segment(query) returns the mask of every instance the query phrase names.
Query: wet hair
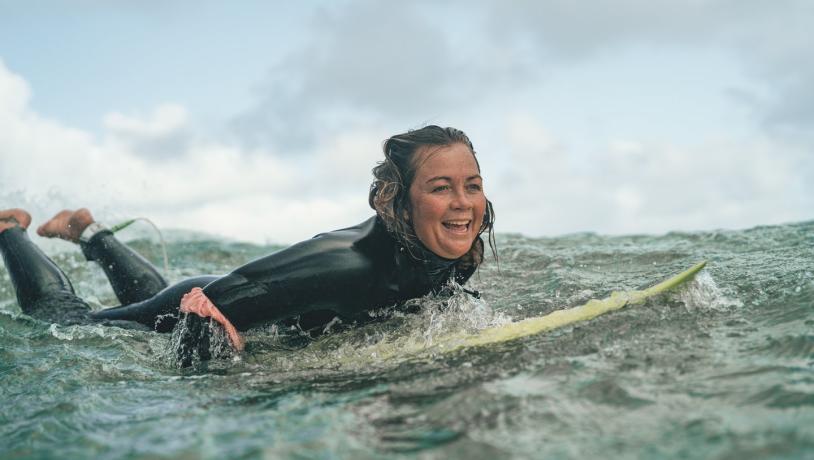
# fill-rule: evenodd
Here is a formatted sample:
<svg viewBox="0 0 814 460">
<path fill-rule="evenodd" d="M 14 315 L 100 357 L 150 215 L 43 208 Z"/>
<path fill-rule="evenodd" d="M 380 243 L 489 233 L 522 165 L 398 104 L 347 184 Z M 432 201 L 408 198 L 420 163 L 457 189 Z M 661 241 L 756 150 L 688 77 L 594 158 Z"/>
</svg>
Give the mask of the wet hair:
<svg viewBox="0 0 814 460">
<path fill-rule="evenodd" d="M 471 141 L 463 131 L 450 127 L 443 128 L 435 125 L 431 125 L 392 136 L 383 143 L 384 160 L 378 163 L 373 169 L 374 180 L 370 187 L 369 196 L 369 204 L 376 212 L 391 234 L 410 251 L 420 243 L 410 220 L 411 205 L 409 192 L 419 166 L 415 159 L 417 153 L 427 147 L 445 147 L 460 143 L 466 145 L 472 153 L 479 171 L 480 167 Z M 493 204 L 487 199 L 482 224 L 470 250 L 461 258 L 460 269 L 478 265 L 483 261 L 484 245 L 480 235 L 487 231 L 489 244 L 493 255 L 497 260 L 497 254 L 493 230 L 495 215 Z"/>
</svg>

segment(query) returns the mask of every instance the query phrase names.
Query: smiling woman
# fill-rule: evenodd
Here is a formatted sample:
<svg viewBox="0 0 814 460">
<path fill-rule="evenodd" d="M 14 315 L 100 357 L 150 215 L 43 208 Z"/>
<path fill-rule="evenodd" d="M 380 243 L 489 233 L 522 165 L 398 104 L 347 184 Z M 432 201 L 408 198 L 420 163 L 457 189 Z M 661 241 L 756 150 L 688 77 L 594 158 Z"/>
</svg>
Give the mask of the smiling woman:
<svg viewBox="0 0 814 460">
<path fill-rule="evenodd" d="M 457 259 L 469 251 L 481 228 L 486 204 L 486 200 L 483 190 L 483 181 L 473 154 L 468 147 L 462 144 L 452 145 L 433 149 L 424 147 L 415 160 L 419 165 L 415 179 L 410 188 L 411 218 L 417 237 L 432 251 L 440 256 L 451 259 Z"/>
<path fill-rule="evenodd" d="M 78 242 L 86 258 L 101 264 L 122 306 L 91 312 L 87 304 L 76 296 L 69 280 L 60 269 L 27 238 L 26 230 L 32 218 L 22 209 L 0 210 L 0 248 L 23 312 L 44 320 L 65 323 L 115 322 L 118 326 L 136 322 L 160 332 L 170 331 L 182 320 L 178 358 L 181 366 L 210 357 L 209 338 L 213 327 L 224 327 L 235 350 L 242 350 L 243 343 L 238 331 L 268 322 L 291 321 L 307 331 L 318 333 L 331 321 L 362 322 L 370 320 L 369 310 L 398 304 L 431 293 L 441 294 L 449 282 L 465 283 L 483 260 L 484 245 L 480 235 L 488 231 L 491 249 L 496 256 L 492 231 L 494 219 L 493 205 L 486 199 L 479 165 L 469 138 L 459 129 L 430 126 L 391 137 L 384 144 L 385 159 L 373 169 L 375 179 L 370 189 L 369 202 L 377 215 L 355 226 L 325 233 L 249 263 L 224 276 L 198 276 L 170 286 L 150 263 L 115 238 L 112 232 L 96 222 L 89 210 L 63 211 L 37 229 L 40 235 Z M 204 327 L 203 318 L 211 318 L 210 327 Z"/>
<path fill-rule="evenodd" d="M 478 236 L 487 231 L 492 252 L 496 257 L 493 230 L 495 216 L 492 203 L 485 197 L 480 169 L 472 143 L 463 131 L 449 127 L 427 126 L 427 127 L 391 137 L 384 144 L 385 160 L 372 170 L 376 179 L 371 186 L 369 203 L 393 235 L 408 249 L 425 246 L 436 255 L 450 259 L 459 259 L 462 266 L 476 266 L 483 261 L 483 242 Z"/>
</svg>

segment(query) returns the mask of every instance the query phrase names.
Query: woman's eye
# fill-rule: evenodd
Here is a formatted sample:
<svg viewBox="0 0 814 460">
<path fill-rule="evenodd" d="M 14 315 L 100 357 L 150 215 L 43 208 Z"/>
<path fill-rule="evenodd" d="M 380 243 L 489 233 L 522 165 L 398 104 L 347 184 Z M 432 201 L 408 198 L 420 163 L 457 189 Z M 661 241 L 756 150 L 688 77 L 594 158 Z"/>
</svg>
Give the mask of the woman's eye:
<svg viewBox="0 0 814 460">
<path fill-rule="evenodd" d="M 468 187 L 469 190 L 474 191 L 480 191 L 482 190 L 482 186 L 479 184 L 469 184 Z"/>
<path fill-rule="evenodd" d="M 447 185 L 441 185 L 443 186 L 438 186 L 432 189 L 433 194 L 434 193 L 444 191 L 449 189 L 449 186 Z"/>
</svg>

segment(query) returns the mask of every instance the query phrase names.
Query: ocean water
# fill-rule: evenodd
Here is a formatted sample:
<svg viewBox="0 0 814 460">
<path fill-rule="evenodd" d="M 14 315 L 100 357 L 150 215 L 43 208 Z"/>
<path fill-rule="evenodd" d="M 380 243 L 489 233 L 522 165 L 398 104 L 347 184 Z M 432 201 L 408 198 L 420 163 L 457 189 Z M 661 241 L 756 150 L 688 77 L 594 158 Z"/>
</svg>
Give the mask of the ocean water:
<svg viewBox="0 0 814 460">
<path fill-rule="evenodd" d="M 382 320 L 362 327 L 337 324 L 316 341 L 288 328 L 271 325 L 248 333 L 246 354 L 179 370 L 171 362 L 172 335 L 97 326 L 66 327 L 37 321 L 21 313 L 4 267 L 0 276 L 0 458 L 469 458 L 710 458 L 717 459 L 814 458 L 814 222 L 742 230 L 613 237 L 584 234 L 539 239 L 509 234 L 498 235 L 500 263 L 488 262 L 468 284 L 483 293 L 480 301 L 460 292 L 446 302 L 432 298 L 419 299 L 420 313 L 407 315 L 384 308 L 374 313 Z M 596 319 L 516 341 L 449 353 L 432 346 L 446 335 L 541 315 L 620 290 L 646 287 L 701 260 L 710 262 L 692 283 L 676 291 Z M 169 238 L 170 280 L 202 273 L 220 273 L 278 248 L 236 243 L 177 231 Z M 78 250 L 66 245 L 48 252 L 72 279 L 79 294 L 98 308 L 117 303 L 100 269 L 83 261 Z M 159 246 L 150 237 L 130 242 L 157 264 L 161 261 Z"/>
</svg>

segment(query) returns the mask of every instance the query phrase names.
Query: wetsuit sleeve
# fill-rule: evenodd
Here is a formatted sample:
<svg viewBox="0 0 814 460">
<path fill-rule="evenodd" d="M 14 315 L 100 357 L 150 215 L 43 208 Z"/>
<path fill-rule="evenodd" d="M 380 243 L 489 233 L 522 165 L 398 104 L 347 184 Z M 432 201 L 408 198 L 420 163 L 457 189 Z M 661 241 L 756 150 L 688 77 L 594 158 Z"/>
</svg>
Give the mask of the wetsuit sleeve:
<svg viewBox="0 0 814 460">
<path fill-rule="evenodd" d="M 370 307 L 369 300 L 380 281 L 374 261 L 360 252 L 354 247 L 352 238 L 345 237 L 340 233 L 335 232 L 319 236 L 249 263 L 218 279 L 204 288 L 204 293 L 238 329 L 243 330 L 261 323 L 278 320 L 320 310 L 331 310 L 339 314 L 355 314 Z"/>
</svg>

